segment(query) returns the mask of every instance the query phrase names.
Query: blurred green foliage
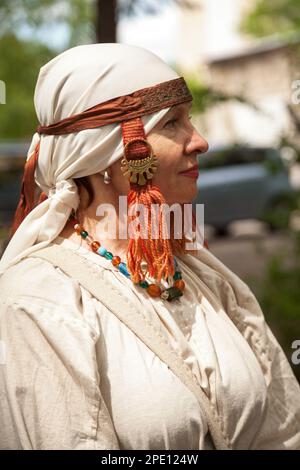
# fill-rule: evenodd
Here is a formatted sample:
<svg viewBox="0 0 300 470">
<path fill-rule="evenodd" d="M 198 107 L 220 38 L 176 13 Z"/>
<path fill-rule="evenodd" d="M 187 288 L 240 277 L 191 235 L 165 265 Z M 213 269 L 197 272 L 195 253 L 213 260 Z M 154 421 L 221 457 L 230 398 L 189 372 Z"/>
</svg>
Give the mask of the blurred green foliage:
<svg viewBox="0 0 300 470">
<path fill-rule="evenodd" d="M 288 253 L 284 251 L 272 257 L 268 264 L 265 277 L 258 287 L 258 299 L 267 321 L 284 350 L 297 378 L 300 384 L 300 366 L 291 363 L 291 357 L 294 350 L 290 348 L 295 339 L 300 339 L 300 231 L 293 231 L 290 235 L 293 242 L 293 246 L 294 254 L 292 266 L 287 261 Z"/>
<path fill-rule="evenodd" d="M 31 136 L 37 124 L 33 101 L 34 88 L 39 69 L 42 65 L 53 57 L 53 52 L 45 46 L 36 42 L 20 40 L 12 33 L 7 33 L 0 38 L 0 78 L 6 83 L 6 104 L 0 106 L 0 138 L 10 139 L 21 138 L 25 138 Z"/>
<path fill-rule="evenodd" d="M 248 100 L 243 96 L 239 95 L 229 95 L 227 94 L 212 88 L 206 85 L 201 82 L 198 77 L 190 76 L 185 76 L 189 88 L 193 97 L 193 104 L 192 111 L 195 113 L 203 113 L 207 109 L 215 105 L 232 100 L 234 100 L 244 104 L 250 105 L 252 108 L 257 109 L 254 103 L 253 103 Z"/>
<path fill-rule="evenodd" d="M 66 40 L 63 48 L 68 48 L 76 45 L 95 41 L 96 37 L 95 28 L 95 16 L 96 4 L 95 0 L 0 0 L 0 37 L 5 34 L 13 31 L 17 32 L 18 37 L 22 38 L 22 31 L 26 30 L 30 30 L 30 35 L 35 41 L 40 42 L 46 41 L 48 46 L 52 49 L 54 48 L 49 39 L 49 34 L 54 26 L 54 32 L 64 29 L 66 32 Z M 45 30 L 49 33 L 44 35 Z"/>
<path fill-rule="evenodd" d="M 51 28 L 54 27 L 53 32 L 57 31 L 60 26 L 65 28 L 66 43 L 65 48 L 86 42 L 90 42 L 95 39 L 94 14 L 95 1 L 91 0 L 84 1 L 80 0 L 0 0 L 0 80 L 4 81 L 6 86 L 6 104 L 0 106 L 0 139 L 22 139 L 31 137 L 37 124 L 37 120 L 33 103 L 34 89 L 40 67 L 60 52 L 51 42 Z M 25 39 L 27 34 L 32 39 Z M 46 29 L 49 35 L 45 35 Z"/>
<path fill-rule="evenodd" d="M 300 15 L 299 0 L 258 0 L 253 9 L 241 23 L 241 31 L 255 36 L 260 37 L 276 34 L 284 35 L 288 36 L 296 34 L 300 34 Z"/>
</svg>

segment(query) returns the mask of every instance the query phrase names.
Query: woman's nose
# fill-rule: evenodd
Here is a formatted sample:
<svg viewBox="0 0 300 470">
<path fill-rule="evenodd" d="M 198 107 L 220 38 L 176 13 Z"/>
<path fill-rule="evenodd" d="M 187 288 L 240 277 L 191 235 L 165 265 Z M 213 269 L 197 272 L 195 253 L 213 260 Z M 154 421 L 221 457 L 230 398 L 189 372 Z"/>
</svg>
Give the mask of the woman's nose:
<svg viewBox="0 0 300 470">
<path fill-rule="evenodd" d="M 205 153 L 209 150 L 209 145 L 207 141 L 203 138 L 195 128 L 194 131 L 189 141 L 186 146 L 186 152 L 189 153 L 197 152 L 198 153 Z"/>
</svg>

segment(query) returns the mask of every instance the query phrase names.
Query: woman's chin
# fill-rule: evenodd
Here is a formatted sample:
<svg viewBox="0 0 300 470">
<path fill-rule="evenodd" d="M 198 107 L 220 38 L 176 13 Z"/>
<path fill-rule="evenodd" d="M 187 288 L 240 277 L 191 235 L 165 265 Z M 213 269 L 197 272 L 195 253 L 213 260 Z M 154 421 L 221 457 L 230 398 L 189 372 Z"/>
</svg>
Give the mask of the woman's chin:
<svg viewBox="0 0 300 470">
<path fill-rule="evenodd" d="M 195 184 L 191 182 L 188 186 L 184 185 L 185 186 L 179 185 L 177 186 L 175 191 L 169 192 L 171 191 L 163 191 L 161 190 L 163 196 L 166 202 L 169 206 L 176 203 L 181 204 L 191 204 L 196 197 L 198 192 L 198 188 L 196 182 Z"/>
<path fill-rule="evenodd" d="M 196 197 L 198 192 L 198 188 L 196 186 L 195 189 L 192 190 L 192 187 L 190 190 L 187 194 L 182 193 L 182 196 L 181 196 L 183 203 L 188 204 L 188 203 L 191 204 Z"/>
<path fill-rule="evenodd" d="M 166 203 L 170 206 L 171 206 L 174 204 L 192 204 L 192 203 L 195 198 L 197 194 L 197 192 L 195 192 L 195 193 L 187 195 L 186 196 L 181 194 L 182 195 L 178 195 L 178 196 L 171 199 L 166 199 Z"/>
</svg>

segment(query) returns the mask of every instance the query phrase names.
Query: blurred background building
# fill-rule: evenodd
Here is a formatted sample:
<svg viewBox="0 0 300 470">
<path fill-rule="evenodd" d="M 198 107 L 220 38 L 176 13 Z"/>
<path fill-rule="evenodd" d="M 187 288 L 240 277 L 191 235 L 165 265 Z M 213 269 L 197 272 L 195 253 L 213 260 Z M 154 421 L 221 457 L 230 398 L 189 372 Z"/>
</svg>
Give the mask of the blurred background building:
<svg viewBox="0 0 300 470">
<path fill-rule="evenodd" d="M 144 18 L 142 22 L 138 17 L 124 19 L 119 22 L 118 35 L 120 41 L 143 46 L 148 48 L 173 64 L 186 75 L 195 77 L 212 88 L 228 95 L 241 95 L 250 103 L 255 104 L 256 109 L 246 103 L 234 102 L 218 103 L 206 111 L 200 124 L 205 130 L 207 138 L 211 144 L 218 144 L 242 142 L 252 145 L 278 145 L 283 135 L 293 136 L 293 123 L 288 109 L 291 99 L 291 83 L 296 80 L 299 67 L 299 53 L 300 35 L 288 39 L 274 34 L 260 39 L 241 31 L 242 20 L 248 16 L 258 2 L 254 0 L 193 0 L 191 8 L 178 8 L 168 2 L 157 15 Z"/>
</svg>

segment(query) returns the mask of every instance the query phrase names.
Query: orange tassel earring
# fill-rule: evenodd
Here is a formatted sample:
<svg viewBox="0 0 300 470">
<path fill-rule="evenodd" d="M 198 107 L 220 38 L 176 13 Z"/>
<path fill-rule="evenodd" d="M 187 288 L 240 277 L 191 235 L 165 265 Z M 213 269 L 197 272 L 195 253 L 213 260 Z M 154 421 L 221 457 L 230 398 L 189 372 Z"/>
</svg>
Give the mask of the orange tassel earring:
<svg viewBox="0 0 300 470">
<path fill-rule="evenodd" d="M 130 236 L 127 252 L 127 266 L 131 274 L 133 282 L 137 283 L 145 279 L 145 272 L 142 268 L 143 261 L 147 263 L 148 274 L 158 281 L 174 275 L 174 262 L 169 235 L 161 206 L 166 203 L 160 190 L 152 184 L 152 179 L 157 169 L 158 159 L 153 153 L 152 148 L 146 139 L 142 121 L 139 117 L 122 123 L 122 131 L 124 147 L 124 158 L 121 162 L 121 168 L 124 176 L 128 177 L 131 189 L 128 195 L 128 226 L 136 221 L 137 213 L 142 206 L 144 216 L 141 223 L 146 225 L 135 230 L 134 236 Z M 153 220 L 152 204 L 159 208 L 157 219 Z M 155 238 L 152 232 L 153 228 L 155 232 Z"/>
</svg>

